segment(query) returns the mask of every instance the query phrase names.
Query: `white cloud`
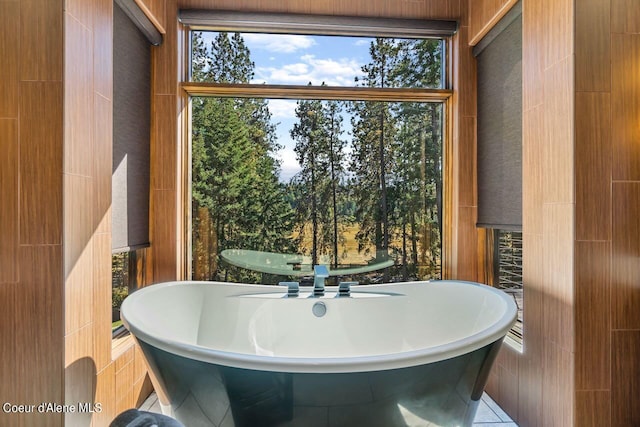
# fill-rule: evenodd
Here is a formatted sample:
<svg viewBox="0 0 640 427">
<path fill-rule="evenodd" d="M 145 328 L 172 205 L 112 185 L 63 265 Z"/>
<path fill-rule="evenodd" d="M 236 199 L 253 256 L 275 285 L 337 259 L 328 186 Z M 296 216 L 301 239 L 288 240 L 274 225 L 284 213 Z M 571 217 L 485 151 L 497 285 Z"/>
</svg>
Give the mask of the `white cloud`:
<svg viewBox="0 0 640 427">
<path fill-rule="evenodd" d="M 249 47 L 266 50 L 271 52 L 288 53 L 293 53 L 302 49 L 307 49 L 316 44 L 315 40 L 311 36 L 297 35 L 275 34 L 243 34 L 244 39 Z"/>
<path fill-rule="evenodd" d="M 303 55 L 298 63 L 288 64 L 278 67 L 257 67 L 256 72 L 257 79 L 266 81 L 271 84 L 291 84 L 304 85 L 310 82 L 314 85 L 319 85 L 323 82 L 328 85 L 354 86 L 354 76 L 361 74 L 361 66 L 356 60 L 347 58 L 333 59 L 320 59 L 315 57 L 315 55 Z"/>
<path fill-rule="evenodd" d="M 274 119 L 290 119 L 295 116 L 296 100 L 273 99 L 268 100 L 268 107 Z"/>
<path fill-rule="evenodd" d="M 297 63 L 293 64 L 287 64 L 283 66 L 282 65 L 281 71 L 285 73 L 297 75 L 308 74 L 309 72 L 309 67 L 307 64 L 301 63 Z"/>
<path fill-rule="evenodd" d="M 371 39 L 359 39 L 354 42 L 355 47 L 356 46 L 361 46 L 368 45 L 371 43 Z"/>
</svg>

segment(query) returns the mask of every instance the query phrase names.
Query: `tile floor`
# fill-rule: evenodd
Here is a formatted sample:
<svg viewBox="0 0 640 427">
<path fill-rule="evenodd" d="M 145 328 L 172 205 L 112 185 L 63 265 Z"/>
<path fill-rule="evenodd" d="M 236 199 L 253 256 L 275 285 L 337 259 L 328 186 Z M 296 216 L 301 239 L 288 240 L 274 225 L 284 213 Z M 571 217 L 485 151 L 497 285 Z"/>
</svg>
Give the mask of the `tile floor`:
<svg viewBox="0 0 640 427">
<path fill-rule="evenodd" d="M 475 418 L 473 426 L 476 427 L 518 427 L 504 411 L 485 393 L 483 396 Z M 141 406 L 139 409 L 145 411 L 157 413 L 161 413 L 161 411 L 157 396 L 154 391 L 149 397 Z"/>
<path fill-rule="evenodd" d="M 475 427 L 518 427 L 504 411 L 485 393 L 482 396 L 481 402 L 476 414 L 473 425 Z"/>
</svg>

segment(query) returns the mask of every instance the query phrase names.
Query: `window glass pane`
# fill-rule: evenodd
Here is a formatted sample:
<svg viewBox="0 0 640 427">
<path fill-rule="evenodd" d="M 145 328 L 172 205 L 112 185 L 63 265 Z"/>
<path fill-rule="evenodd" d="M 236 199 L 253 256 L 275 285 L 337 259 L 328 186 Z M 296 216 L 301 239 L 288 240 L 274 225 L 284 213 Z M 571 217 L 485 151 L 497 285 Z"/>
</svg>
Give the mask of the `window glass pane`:
<svg viewBox="0 0 640 427">
<path fill-rule="evenodd" d="M 287 85 L 320 85 L 354 87 L 423 88 L 443 88 L 443 39 L 412 39 L 276 34 L 210 32 L 192 31 L 191 80 L 198 82 L 270 84 Z"/>
<path fill-rule="evenodd" d="M 123 330 L 120 318 L 120 308 L 124 299 L 130 294 L 142 286 L 145 282 L 144 272 L 145 268 L 146 249 L 142 248 L 134 251 L 115 253 L 112 256 L 112 329 L 115 338 Z"/>
<path fill-rule="evenodd" d="M 120 253 L 112 254 L 112 328 L 114 331 L 122 325 L 120 318 L 120 308 L 123 301 L 129 293 L 129 261 L 130 259 L 129 252 L 124 252 Z"/>
<path fill-rule="evenodd" d="M 498 281 L 498 287 L 511 295 L 514 299 L 518 307 L 518 315 L 516 323 L 510 332 L 510 336 L 522 345 L 523 333 L 523 281 L 522 262 L 523 258 L 522 249 L 522 245 L 523 239 L 522 232 L 501 230 L 496 230 L 497 237 L 496 244 L 497 259 L 496 270 Z"/>
<path fill-rule="evenodd" d="M 288 275 L 302 276 L 316 264 L 325 264 L 334 269 L 358 269 L 355 279 L 363 283 L 440 278 L 442 219 L 442 132 L 443 105 L 438 103 L 394 103 L 363 101 L 243 99 L 206 97 L 192 99 L 193 278 L 197 280 L 220 280 L 265 283 L 275 283 Z M 270 268 L 242 264 L 242 254 L 248 251 L 259 251 Z"/>
</svg>

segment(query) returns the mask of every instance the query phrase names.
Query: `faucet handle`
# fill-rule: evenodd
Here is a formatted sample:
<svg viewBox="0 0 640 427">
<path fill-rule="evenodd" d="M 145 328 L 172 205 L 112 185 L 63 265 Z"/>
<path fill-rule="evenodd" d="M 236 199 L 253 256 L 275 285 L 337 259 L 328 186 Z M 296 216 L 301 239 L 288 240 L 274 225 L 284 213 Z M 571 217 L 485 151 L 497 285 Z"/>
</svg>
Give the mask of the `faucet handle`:
<svg viewBox="0 0 640 427">
<path fill-rule="evenodd" d="M 327 278 L 329 277 L 329 273 L 328 269 L 326 265 L 314 265 L 314 276 L 316 277 L 323 278 Z"/>
<path fill-rule="evenodd" d="M 340 297 L 346 296 L 346 297 L 350 296 L 351 286 L 355 286 L 359 284 L 359 282 L 353 281 L 348 281 L 346 282 L 339 282 L 338 291 L 337 296 Z"/>
<path fill-rule="evenodd" d="M 299 295 L 299 283 L 297 282 L 279 282 L 279 286 L 287 286 L 287 297 L 298 297 Z"/>
</svg>

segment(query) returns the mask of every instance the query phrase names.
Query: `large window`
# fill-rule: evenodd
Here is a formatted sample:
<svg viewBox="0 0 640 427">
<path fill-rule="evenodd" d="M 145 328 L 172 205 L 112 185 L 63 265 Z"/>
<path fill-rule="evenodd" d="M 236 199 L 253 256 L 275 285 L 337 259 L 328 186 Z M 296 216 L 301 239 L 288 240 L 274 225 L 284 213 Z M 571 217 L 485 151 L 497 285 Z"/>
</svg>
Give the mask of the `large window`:
<svg viewBox="0 0 640 427">
<path fill-rule="evenodd" d="M 443 58 L 444 41 L 440 39 L 410 39 L 305 35 L 208 32 L 193 31 L 192 39 L 191 81 L 217 83 L 284 85 L 302 85 L 344 87 L 358 87 L 440 89 L 444 88 L 444 67 Z"/>
<path fill-rule="evenodd" d="M 414 39 L 213 32 L 192 31 L 191 84 L 185 87 L 192 95 L 192 213 L 192 274 L 194 279 L 273 283 L 282 280 L 282 271 L 262 269 L 236 262 L 228 253 L 274 254 L 264 258 L 267 264 L 277 257 L 294 272 L 319 264 L 347 271 L 362 283 L 440 278 L 442 249 L 443 151 L 445 103 L 450 93 L 445 87 L 444 39 L 433 38 Z"/>
</svg>

